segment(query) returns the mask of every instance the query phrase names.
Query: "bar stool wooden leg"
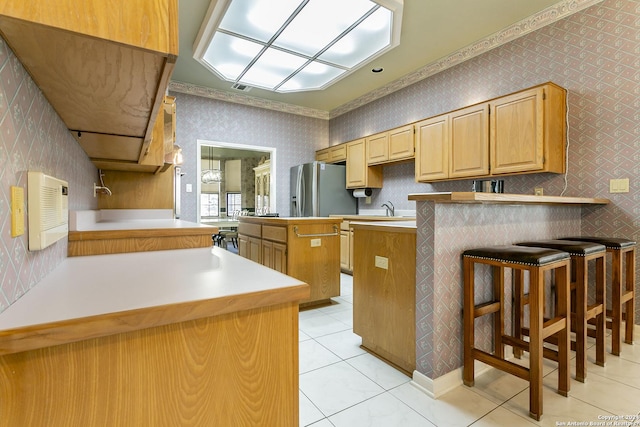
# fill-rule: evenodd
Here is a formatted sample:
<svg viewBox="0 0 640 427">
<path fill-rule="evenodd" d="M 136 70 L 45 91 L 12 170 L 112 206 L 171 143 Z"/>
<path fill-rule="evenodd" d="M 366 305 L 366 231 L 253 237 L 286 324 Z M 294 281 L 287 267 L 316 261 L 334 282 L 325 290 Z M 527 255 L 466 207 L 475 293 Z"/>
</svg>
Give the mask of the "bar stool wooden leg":
<svg viewBox="0 0 640 427">
<path fill-rule="evenodd" d="M 543 401 L 542 388 L 543 370 L 542 366 L 543 356 L 543 341 L 542 332 L 544 317 L 541 310 L 544 300 L 543 284 L 544 278 L 536 268 L 530 271 L 530 285 L 529 298 L 530 340 L 529 344 L 530 360 L 530 416 L 539 421 L 543 411 Z"/>
<path fill-rule="evenodd" d="M 625 310 L 625 337 L 624 342 L 628 344 L 633 344 L 633 333 L 635 318 L 634 297 L 635 289 L 634 291 L 635 281 L 635 247 L 625 252 L 626 259 L 625 264 L 626 267 L 625 272 L 625 279 L 626 287 L 623 302 Z"/>
<path fill-rule="evenodd" d="M 605 350 L 606 314 L 606 271 L 605 256 L 596 259 L 596 275 L 595 279 L 596 285 L 595 304 L 602 308 L 602 312 L 595 316 L 596 332 L 596 364 L 600 366 L 605 366 Z"/>
<path fill-rule="evenodd" d="M 622 291 L 622 280 L 621 275 L 623 271 L 623 258 L 620 250 L 612 250 L 612 317 L 612 354 L 619 356 L 621 351 L 621 340 L 622 318 L 622 303 L 621 299 Z"/>
<path fill-rule="evenodd" d="M 570 318 L 570 272 L 568 265 L 555 270 L 556 291 L 558 299 L 555 316 L 566 319 L 566 324 L 564 329 L 562 329 L 557 333 L 558 337 L 558 393 L 566 397 L 570 389 L 570 370 L 569 365 L 570 351 L 570 333 L 571 329 Z"/>
<path fill-rule="evenodd" d="M 502 338 L 505 334 L 504 315 L 504 276 L 505 272 L 503 267 L 492 266 L 493 273 L 493 300 L 499 299 L 500 303 L 500 309 L 493 315 L 494 341 L 494 355 L 504 359 L 504 347 Z"/>
<path fill-rule="evenodd" d="M 513 315 L 512 334 L 516 339 L 521 340 L 523 336 L 522 331 L 524 324 L 523 320 L 524 312 L 523 308 L 528 302 L 524 299 L 529 297 L 524 294 L 524 270 L 512 270 L 514 287 L 513 292 L 514 297 L 512 307 Z M 513 348 L 514 357 L 518 359 L 522 358 L 523 350 L 518 347 Z"/>
<path fill-rule="evenodd" d="M 575 330 L 576 338 L 576 381 L 585 382 L 586 374 L 586 366 L 587 360 L 586 351 L 587 329 L 587 320 L 586 316 L 587 306 L 587 297 L 586 293 L 588 281 L 588 270 L 586 265 L 586 261 L 578 259 L 572 259 L 572 266 L 574 269 L 576 283 L 579 283 L 575 288 L 576 297 L 572 302 L 575 306 L 575 316 L 571 318 L 572 326 Z"/>
<path fill-rule="evenodd" d="M 464 284 L 465 282 L 463 302 L 464 323 L 463 327 L 464 331 L 464 340 L 463 345 L 464 349 L 463 356 L 463 382 L 466 386 L 473 387 L 475 374 L 474 367 L 474 358 L 472 351 L 474 344 L 474 296 L 475 280 L 474 269 L 475 263 L 470 259 L 465 257 L 463 260 Z"/>
</svg>

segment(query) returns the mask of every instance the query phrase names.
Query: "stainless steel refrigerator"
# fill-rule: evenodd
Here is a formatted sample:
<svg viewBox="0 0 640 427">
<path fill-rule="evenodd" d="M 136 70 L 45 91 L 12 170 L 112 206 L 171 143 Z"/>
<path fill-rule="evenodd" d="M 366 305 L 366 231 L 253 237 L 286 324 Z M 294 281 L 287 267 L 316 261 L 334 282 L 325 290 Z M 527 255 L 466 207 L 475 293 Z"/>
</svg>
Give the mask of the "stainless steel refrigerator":
<svg viewBox="0 0 640 427">
<path fill-rule="evenodd" d="M 290 215 L 294 217 L 327 216 L 334 214 L 357 214 L 357 199 L 353 197 L 352 192 L 346 189 L 346 167 L 342 165 L 327 164 L 317 161 L 292 167 L 290 173 L 291 198 L 290 203 Z"/>
</svg>

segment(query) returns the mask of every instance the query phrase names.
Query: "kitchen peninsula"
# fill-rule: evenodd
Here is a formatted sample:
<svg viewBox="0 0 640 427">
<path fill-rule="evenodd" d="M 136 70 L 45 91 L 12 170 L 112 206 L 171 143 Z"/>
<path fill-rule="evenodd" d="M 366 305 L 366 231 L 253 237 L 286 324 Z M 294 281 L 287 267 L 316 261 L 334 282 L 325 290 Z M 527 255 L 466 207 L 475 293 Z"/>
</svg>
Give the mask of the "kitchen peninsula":
<svg viewBox="0 0 640 427">
<path fill-rule="evenodd" d="M 69 258 L 0 315 L 0 426 L 137 425 L 298 425 L 298 301 L 309 297 L 309 285 L 246 260 L 220 248 L 200 248 Z"/>
<path fill-rule="evenodd" d="M 192 248 L 212 247 L 212 235 L 219 233 L 217 227 L 194 223 L 173 218 L 173 211 L 169 209 L 102 209 L 104 210 L 71 211 L 70 215 L 68 256 L 79 256 Z"/>
<path fill-rule="evenodd" d="M 340 295 L 340 228 L 341 218 L 313 217 L 299 217 L 289 218 L 240 216 L 239 220 L 238 233 L 239 255 L 308 283 L 310 287 L 310 297 L 300 302 L 304 306 L 315 305 L 327 302 L 333 297 Z"/>
<path fill-rule="evenodd" d="M 465 250 L 476 247 L 512 244 L 519 241 L 553 239 L 569 235 L 579 236 L 582 230 L 581 223 L 599 206 L 609 203 L 607 199 L 509 194 L 456 192 L 440 193 L 410 194 L 408 198 L 416 202 L 416 224 L 417 228 L 416 251 L 416 370 L 413 376 L 415 381 L 436 397 L 461 384 L 462 348 L 462 282 L 461 253 Z M 490 344 L 491 336 L 490 324 L 486 323 L 476 328 L 476 341 Z M 478 293 L 484 292 L 490 284 L 478 277 Z"/>
</svg>

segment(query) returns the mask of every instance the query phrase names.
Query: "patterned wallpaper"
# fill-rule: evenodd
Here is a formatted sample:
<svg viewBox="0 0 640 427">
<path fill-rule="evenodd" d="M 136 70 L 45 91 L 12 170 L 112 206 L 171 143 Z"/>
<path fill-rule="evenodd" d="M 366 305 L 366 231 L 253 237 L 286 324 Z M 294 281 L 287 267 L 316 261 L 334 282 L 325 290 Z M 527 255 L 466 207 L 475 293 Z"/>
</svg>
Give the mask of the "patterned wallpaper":
<svg viewBox="0 0 640 427">
<path fill-rule="evenodd" d="M 569 123 L 568 171 L 565 195 L 609 198 L 612 202 L 608 207 L 584 209 L 581 222 L 582 233 L 640 239 L 640 55 L 640 2 L 632 0 L 608 0 L 417 83 L 330 121 L 330 143 L 334 144 L 354 139 L 548 81 L 552 81 L 568 89 Z M 415 209 L 415 204 L 406 200 L 405 194 L 417 192 L 469 190 L 471 181 L 456 181 L 434 184 L 418 184 L 413 181 L 413 164 L 403 164 L 384 167 L 384 189 L 374 191 L 373 208 L 390 199 L 401 209 Z M 443 331 L 421 328 L 422 319 L 418 319 L 417 352 L 421 372 L 433 377 L 440 376 L 459 361 L 454 358 L 451 363 L 439 359 L 432 349 L 441 347 L 446 340 L 435 341 L 433 334 Z M 533 194 L 533 188 L 541 186 L 547 195 L 560 195 L 565 185 L 564 176 L 551 174 L 536 174 L 505 178 L 505 192 Z M 426 298 L 434 298 L 442 310 L 436 314 L 444 319 L 460 318 L 461 300 L 441 300 L 418 288 L 418 313 Z M 461 226 L 451 229 L 447 238 L 452 244 L 462 240 L 468 231 L 465 225 L 479 220 L 454 214 Z M 630 193 L 610 194 L 608 182 L 610 178 L 630 178 Z M 437 268 L 449 268 L 443 280 L 461 285 L 459 259 L 452 259 L 450 268 L 441 264 Z M 418 284 L 428 280 L 428 271 L 419 270 L 417 275 Z M 460 339 L 458 329 L 443 335 L 454 340 Z M 640 323 L 640 304 L 636 304 L 636 323 Z M 503 210 L 499 209 L 485 215 L 502 215 Z M 432 319 L 429 323 L 437 327 L 442 324 Z M 453 357 L 453 352 L 444 351 L 443 355 Z M 524 225 L 534 218 L 522 218 Z M 635 264 L 640 266 L 640 250 Z M 640 286 L 636 285 L 636 294 L 640 293 Z"/>
<path fill-rule="evenodd" d="M 315 151 L 327 145 L 330 123 L 326 120 L 270 110 L 181 93 L 172 93 L 176 98 L 177 132 L 177 142 L 182 148 L 185 161 L 181 170 L 186 174 L 182 177 L 181 199 L 182 219 L 188 221 L 197 221 L 196 167 L 197 163 L 197 139 L 204 140 L 276 148 L 276 208 L 279 213 L 289 216 L 289 167 L 314 160 Z M 186 184 L 192 184 L 194 192 L 186 193 Z"/>
<path fill-rule="evenodd" d="M 0 39 L 0 313 L 14 302 L 67 257 L 67 243 L 66 238 L 41 251 L 28 252 L 28 222 L 25 217 L 25 234 L 16 238 L 11 238 L 10 197 L 10 186 L 19 186 L 25 188 L 25 205 L 27 197 L 27 170 L 36 170 L 67 181 L 69 185 L 69 209 L 97 209 L 97 202 L 92 196 L 92 186 L 97 177 L 97 170 L 77 143 L 4 40 Z"/>
</svg>

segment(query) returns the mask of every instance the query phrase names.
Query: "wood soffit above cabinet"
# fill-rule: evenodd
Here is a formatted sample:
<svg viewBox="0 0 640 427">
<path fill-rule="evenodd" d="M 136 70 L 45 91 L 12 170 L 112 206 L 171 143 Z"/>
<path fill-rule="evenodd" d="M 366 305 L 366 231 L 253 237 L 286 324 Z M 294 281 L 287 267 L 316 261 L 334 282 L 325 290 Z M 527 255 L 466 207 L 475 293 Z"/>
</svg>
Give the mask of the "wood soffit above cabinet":
<svg viewBox="0 0 640 427">
<path fill-rule="evenodd" d="M 129 164 L 133 170 L 158 171 L 148 163 L 158 163 L 144 158 L 149 154 L 153 131 L 178 54 L 177 5 L 176 0 L 130 0 L 117 7 L 99 0 L 68 0 L 64 7 L 17 0 L 10 0 L 0 5 L 0 33 L 68 128 L 77 140 L 86 138 L 88 142 L 80 144 L 94 162 L 101 162 L 104 169 L 110 163 Z M 88 19 L 79 20 L 76 16 L 83 16 Z"/>
</svg>

